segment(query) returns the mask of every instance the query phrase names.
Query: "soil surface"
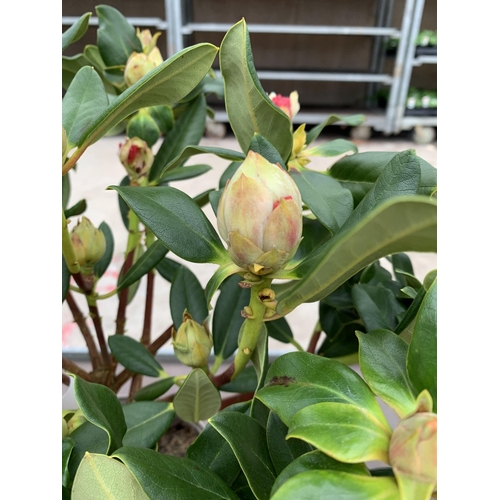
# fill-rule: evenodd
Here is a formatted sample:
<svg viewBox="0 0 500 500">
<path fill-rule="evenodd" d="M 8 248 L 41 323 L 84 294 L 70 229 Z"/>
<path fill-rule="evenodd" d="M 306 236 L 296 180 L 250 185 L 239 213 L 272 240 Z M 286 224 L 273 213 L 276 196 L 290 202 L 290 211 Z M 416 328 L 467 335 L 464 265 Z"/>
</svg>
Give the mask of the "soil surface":
<svg viewBox="0 0 500 500">
<path fill-rule="evenodd" d="M 198 430 L 189 424 L 180 420 L 176 419 L 172 424 L 164 435 L 160 439 L 158 443 L 158 452 L 169 455 L 172 455 L 181 457 L 185 457 L 187 449 L 199 434 Z"/>
</svg>

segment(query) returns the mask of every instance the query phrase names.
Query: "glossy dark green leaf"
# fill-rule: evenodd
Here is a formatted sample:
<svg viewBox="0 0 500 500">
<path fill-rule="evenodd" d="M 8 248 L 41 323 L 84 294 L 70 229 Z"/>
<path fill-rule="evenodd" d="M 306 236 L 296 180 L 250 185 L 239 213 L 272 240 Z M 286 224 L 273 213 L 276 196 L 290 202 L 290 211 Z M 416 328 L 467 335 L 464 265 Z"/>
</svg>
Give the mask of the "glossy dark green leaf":
<svg viewBox="0 0 500 500">
<path fill-rule="evenodd" d="M 238 498 L 230 489 L 219 476 L 200 464 L 189 459 L 162 454 L 155 451 L 142 448 L 123 447 L 113 455 L 124 463 L 135 477 L 150 500 L 192 500 L 196 499 L 213 500 L 238 500 Z"/>
<path fill-rule="evenodd" d="M 156 269 L 163 278 L 170 282 L 172 282 L 177 271 L 182 264 L 167 257 L 166 257 L 157 264 Z"/>
<path fill-rule="evenodd" d="M 200 208 L 201 208 L 206 205 L 209 201 L 209 194 L 215 190 L 211 188 L 207 190 L 194 197 L 193 199 Z"/>
<path fill-rule="evenodd" d="M 321 402 L 301 409 L 295 414 L 290 423 L 288 437 L 301 439 L 309 443 L 324 453 L 342 462 L 355 463 L 377 460 L 389 463 L 388 451 L 392 431 L 387 421 L 381 422 L 377 415 L 372 415 L 370 410 L 351 404 L 332 402 Z"/>
<path fill-rule="evenodd" d="M 208 311 L 205 299 L 204 291 L 200 283 L 192 271 L 190 271 L 187 267 L 181 266 L 177 271 L 172 282 L 170 294 L 170 308 L 175 328 L 178 330 L 183 321 L 183 314 L 186 309 L 196 322 L 202 324 L 208 315 Z"/>
<path fill-rule="evenodd" d="M 400 313 L 404 313 L 405 309 L 397 299 L 392 292 L 379 283 L 378 285 L 357 284 L 352 287 L 352 296 L 354 304 L 367 330 L 383 329 L 394 330 L 398 323 L 397 317 Z"/>
<path fill-rule="evenodd" d="M 147 108 L 150 114 L 156 122 L 161 132 L 166 135 L 173 128 L 174 122 L 174 118 L 173 111 L 171 106 L 163 105 L 159 105 Z"/>
<path fill-rule="evenodd" d="M 291 340 L 293 340 L 293 333 L 286 319 L 284 317 L 272 321 L 266 322 L 267 331 L 269 336 L 281 342 L 286 343 L 290 343 Z"/>
<path fill-rule="evenodd" d="M 401 289 L 401 292 L 411 299 L 415 299 L 417 297 L 417 293 L 415 289 L 412 287 L 406 286 Z"/>
<path fill-rule="evenodd" d="M 128 288 L 127 297 L 127 304 L 130 304 L 136 295 L 141 281 L 136 281 Z M 132 266 L 139 260 L 144 253 L 144 248 L 142 244 L 138 244 L 133 251 Z M 126 260 L 122 265 L 119 273 L 118 280 L 119 281 L 125 273 L 125 266 Z"/>
<path fill-rule="evenodd" d="M 250 290 L 242 288 L 237 284 L 243 279 L 238 275 L 233 275 L 226 279 L 220 287 L 221 291 L 214 310 L 212 331 L 214 344 L 214 354 L 226 359 L 234 353 L 238 345 L 238 335 L 244 320 L 241 313 L 244 307 L 249 305 L 250 301 Z"/>
<path fill-rule="evenodd" d="M 206 420 L 216 414 L 220 407 L 221 403 L 221 399 L 219 391 L 217 390 L 208 376 L 201 368 L 194 368 L 186 378 L 174 397 L 173 403 L 176 414 L 183 420 L 187 422 L 197 422 L 201 420 Z"/>
<path fill-rule="evenodd" d="M 352 142 L 344 139 L 336 139 L 331 141 L 325 142 L 313 147 L 308 147 L 301 153 L 305 156 L 332 157 L 338 156 L 350 152 L 357 153 L 358 149 L 356 145 Z"/>
<path fill-rule="evenodd" d="M 123 406 L 123 410 L 127 426 L 127 431 L 123 439 L 123 446 L 134 446 L 138 447 L 151 448 L 155 445 L 170 426 L 175 416 L 172 404 L 170 403 L 155 401 L 145 401 L 143 402 L 134 402 Z"/>
<path fill-rule="evenodd" d="M 237 494 L 240 500 L 257 500 L 257 499 L 252 491 L 244 474 L 240 468 L 240 473 L 231 485 L 231 489 Z"/>
<path fill-rule="evenodd" d="M 174 122 L 174 126 L 163 141 L 156 155 L 149 174 L 149 179 L 153 180 L 165 176 L 165 167 L 181 154 L 184 149 L 188 146 L 197 145 L 203 136 L 206 124 L 206 100 L 204 94 L 200 94 L 192 101 L 191 101 L 179 118 Z"/>
<path fill-rule="evenodd" d="M 69 288 L 71 273 L 70 273 L 65 260 L 64 256 L 62 256 L 62 301 L 64 302 L 65 299 L 68 292 Z"/>
<path fill-rule="evenodd" d="M 224 281 L 230 276 L 239 272 L 243 271 L 242 269 L 231 261 L 230 261 L 225 264 L 220 266 L 215 272 L 209 280 L 205 289 L 205 295 L 207 303 L 207 307 L 211 310 L 211 301 L 215 293 L 219 288 Z"/>
<path fill-rule="evenodd" d="M 200 434 L 187 450 L 186 457 L 212 471 L 222 478 L 228 486 L 231 486 L 241 471 L 241 468 L 229 444 L 219 432 L 214 429 L 210 423 L 207 423 Z M 221 411 L 223 412 L 233 411 L 244 413 L 248 408 L 251 402 L 246 402 L 233 405 Z M 250 366 L 254 374 L 256 373 Z"/>
<path fill-rule="evenodd" d="M 108 337 L 108 343 L 111 351 L 116 360 L 126 368 L 133 372 L 152 377 L 160 377 L 165 373 L 161 365 L 156 360 L 149 350 L 140 342 L 127 335 L 112 335 Z"/>
<path fill-rule="evenodd" d="M 251 361 L 255 369 L 258 380 L 257 390 L 264 386 L 269 364 L 268 347 L 268 338 L 266 325 L 264 323 L 261 328 L 255 349 L 251 356 Z M 261 402 L 253 398 L 250 407 L 250 416 L 255 418 L 260 421 L 258 414 L 259 412 L 258 406 L 263 406 Z M 266 416 L 265 420 L 261 422 L 264 427 L 267 425 L 268 409 L 263 407 Z"/>
<path fill-rule="evenodd" d="M 426 295 L 426 291 L 424 287 L 421 287 L 418 292 L 416 296 L 408 308 L 402 319 L 399 322 L 397 326 L 394 331 L 397 335 L 401 334 L 405 329 L 409 327 L 414 320 L 417 314 L 423 299 Z"/>
<path fill-rule="evenodd" d="M 77 19 L 73 25 L 65 31 L 62 35 L 62 50 L 64 51 L 68 46 L 77 41 L 84 36 L 88 28 L 89 20 L 92 14 L 91 12 L 87 12 Z"/>
<path fill-rule="evenodd" d="M 99 27 L 97 31 L 97 45 L 104 61 L 107 66 L 116 66 L 125 65 L 129 57 L 134 51 L 139 53 L 143 52 L 141 43 L 139 39 L 136 35 L 135 29 L 117 9 L 108 5 L 98 5 L 95 10 L 99 20 Z"/>
<path fill-rule="evenodd" d="M 278 414 L 285 425 L 289 425 L 294 415 L 303 408 L 321 402 L 332 402 L 347 403 L 364 409 L 374 415 L 382 423 L 387 422 L 374 396 L 369 388 L 359 375 L 350 368 L 339 362 L 331 359 L 327 359 L 307 352 L 292 352 L 284 354 L 275 360 L 270 367 L 266 379 L 266 384 L 256 395 L 263 403 Z"/>
<path fill-rule="evenodd" d="M 375 285 L 382 282 L 391 281 L 392 277 L 391 273 L 386 269 L 382 267 L 380 261 L 376 261 L 365 268 L 361 274 L 359 278 L 359 284 L 370 284 Z M 398 285 L 398 289 L 400 288 Z"/>
<path fill-rule="evenodd" d="M 62 493 L 61 500 L 71 500 L 71 490 L 63 485 L 62 486 Z"/>
<path fill-rule="evenodd" d="M 332 114 L 326 119 L 322 122 L 314 127 L 307 133 L 306 140 L 306 144 L 309 145 L 316 140 L 321 133 L 325 127 L 339 122 L 345 123 L 346 125 L 353 126 L 357 126 L 362 124 L 365 120 L 365 116 L 360 114 L 356 115 L 352 115 L 344 117 Z"/>
<path fill-rule="evenodd" d="M 154 241 L 134 264 L 124 276 L 120 277 L 118 284 L 118 292 L 130 286 L 156 267 L 159 262 L 164 258 L 168 250 L 162 242 L 158 240 Z"/>
<path fill-rule="evenodd" d="M 357 336 L 359 340 L 359 363 L 363 377 L 374 393 L 392 408 L 403 418 L 416 410 L 416 394 L 409 379 L 406 369 L 408 346 L 404 341 L 393 332 L 386 330 L 375 330 L 365 334 L 357 331 Z"/>
<path fill-rule="evenodd" d="M 160 181 L 160 185 L 170 182 L 189 179 L 200 176 L 212 169 L 211 165 L 201 164 L 197 164 L 199 165 L 194 165 L 179 167 L 173 170 L 169 171 L 162 177 Z"/>
<path fill-rule="evenodd" d="M 241 164 L 243 162 L 239 161 L 234 161 L 230 163 L 221 176 L 219 182 L 219 188 L 222 189 L 224 188 L 228 180 L 230 180 Z"/>
<path fill-rule="evenodd" d="M 281 420 L 275 412 L 271 411 L 268 418 L 266 432 L 268 447 L 273 464 L 277 474 L 279 474 L 294 460 L 304 454 L 312 451 L 313 447 L 304 441 L 296 439 L 286 439 L 288 428 Z"/>
<path fill-rule="evenodd" d="M 99 230 L 101 230 L 105 236 L 106 248 L 104 255 L 101 258 L 94 266 L 94 274 L 96 278 L 102 277 L 106 271 L 112 259 L 114 252 L 114 239 L 111 230 L 109 226 L 106 222 L 102 222 L 99 226 Z"/>
<path fill-rule="evenodd" d="M 210 204 L 215 216 L 217 216 L 218 206 L 221 197 L 223 192 L 223 189 L 218 189 L 220 190 L 216 190 L 212 191 L 209 195 L 209 198 Z"/>
<path fill-rule="evenodd" d="M 75 444 L 73 439 L 69 436 L 62 439 L 62 485 L 70 488 L 71 480 L 70 474 L 68 468 L 70 456 Z"/>
<path fill-rule="evenodd" d="M 256 371 L 254 367 L 249 365 L 238 375 L 235 379 L 219 388 L 221 391 L 237 393 L 248 393 L 253 392 L 257 389 L 258 381 Z"/>
<path fill-rule="evenodd" d="M 329 174 L 340 182 L 353 193 L 355 207 L 371 188 L 378 178 L 387 164 L 392 161 L 398 153 L 394 152 L 364 152 L 342 158 L 330 168 Z M 427 162 L 420 157 L 416 157 L 419 163 L 421 170 L 421 178 L 418 187 L 418 194 L 429 195 L 437 186 L 437 170 Z"/>
<path fill-rule="evenodd" d="M 141 488 L 131 472 L 124 464 L 119 461 L 105 455 L 99 454 L 87 453 L 84 457 L 76 474 L 71 493 L 71 500 L 87 500 L 91 498 L 97 500 L 123 499 L 128 498 L 136 500 L 148 500 L 148 497 Z"/>
<path fill-rule="evenodd" d="M 76 146 L 80 144 L 83 136 L 91 123 L 95 121 L 107 107 L 109 102 L 108 97 L 101 79 L 97 72 L 91 66 L 85 66 L 78 71 L 63 98 L 62 105 L 62 125 L 66 131 L 69 145 Z"/>
<path fill-rule="evenodd" d="M 407 360 L 407 366 L 408 374 L 413 385 L 418 393 L 425 389 L 428 390 L 433 400 L 433 411 L 437 413 L 437 278 L 436 278 L 423 300 L 415 320 L 413 335 L 409 346 Z"/>
<path fill-rule="evenodd" d="M 104 430 L 107 434 L 109 439 L 108 447 L 106 453 L 112 452 L 122 446 L 122 440 L 127 429 L 123 412 L 122 407 L 116 395 L 106 386 L 96 383 L 87 382 L 79 377 L 75 376 L 74 387 L 75 397 L 79 407 L 87 420 Z"/>
<path fill-rule="evenodd" d="M 62 56 L 62 86 L 64 90 L 68 89 L 75 76 L 81 68 L 89 64 L 88 59 L 82 54 L 78 54 L 72 57 Z"/>
<path fill-rule="evenodd" d="M 231 447 L 252 490 L 257 499 L 266 500 L 270 498 L 270 492 L 276 477 L 276 473 L 268 451 L 265 428 L 256 420 L 249 416 L 233 411 L 233 412 L 220 412 L 209 420 L 210 424 L 224 437 Z"/>
<path fill-rule="evenodd" d="M 253 62 L 253 58 L 248 30 L 244 18 L 228 30 L 221 43 L 220 52 L 220 66 L 225 88 L 225 105 L 230 125 L 243 152 L 247 152 L 251 141 L 256 133 L 266 138 L 277 150 L 282 158 L 286 161 L 292 149 L 293 142 L 289 117 L 273 103 L 260 84 Z"/>
<path fill-rule="evenodd" d="M 426 291 L 428 291 L 434 282 L 435 279 L 437 275 L 437 270 L 431 270 L 433 271 L 428 272 L 424 278 L 424 280 L 423 285 Z"/>
<path fill-rule="evenodd" d="M 71 192 L 71 185 L 70 178 L 69 174 L 65 174 L 67 175 L 62 176 L 62 206 L 64 211 L 67 207 L 69 200 Z"/>
<path fill-rule="evenodd" d="M 152 401 L 158 398 L 166 393 L 174 384 L 174 377 L 170 377 L 161 379 L 148 385 L 143 387 L 134 393 L 133 397 L 135 401 Z"/>
<path fill-rule="evenodd" d="M 288 465 L 278 476 L 272 488 L 272 495 L 289 479 L 294 476 L 303 472 L 314 470 L 326 470 L 339 471 L 367 476 L 371 475 L 364 463 L 354 464 L 349 464 L 335 460 L 318 450 L 314 450 L 300 456 Z"/>
<path fill-rule="evenodd" d="M 403 253 L 398 253 L 400 254 L 395 254 L 389 257 L 389 259 L 392 264 L 396 280 L 403 286 L 407 285 L 414 286 L 407 281 L 406 275 L 400 273 L 399 270 L 403 271 L 411 275 L 414 275 L 413 265 L 409 256 Z"/>
<path fill-rule="evenodd" d="M 303 217 L 303 229 L 302 236 L 303 238 L 295 255 L 290 261 L 292 264 L 303 260 L 314 250 L 333 236 L 330 230 L 317 220 L 315 218 Z"/>
<path fill-rule="evenodd" d="M 130 187 L 110 186 L 115 189 L 144 224 L 173 252 L 180 257 L 192 262 L 201 262 L 224 263 L 228 261 L 227 253 L 223 246 L 217 233 L 203 212 L 189 196 L 181 191 L 170 186 L 152 187 Z"/>
<path fill-rule="evenodd" d="M 122 221 L 127 231 L 129 226 L 129 210 L 130 210 L 128 206 L 125 202 L 120 195 L 117 196 L 119 208 Z M 120 182 L 120 186 L 130 186 L 130 179 L 127 174 Z"/>
<path fill-rule="evenodd" d="M 271 500 L 291 500 L 333 499 L 352 500 L 400 500 L 400 495 L 396 479 L 388 477 L 373 477 L 333 470 L 311 470 L 293 476 L 280 487 L 273 496 Z"/>
<path fill-rule="evenodd" d="M 269 162 L 273 164 L 278 164 L 285 170 L 287 170 L 286 165 L 283 159 L 280 155 L 276 148 L 263 136 L 256 133 L 250 141 L 249 150 L 253 151 L 259 154 L 263 157 Z"/>
<path fill-rule="evenodd" d="M 86 200 L 82 199 L 74 205 L 65 210 L 64 213 L 65 217 L 68 218 L 80 215 L 86 211 L 87 207 Z"/>
<path fill-rule="evenodd" d="M 340 183 L 332 178 L 321 173 L 309 170 L 298 171 L 293 168 L 290 172 L 293 179 L 299 188 L 303 201 L 322 224 L 335 234 L 350 216 L 353 209 L 353 203 L 350 191 L 342 187 Z"/>
</svg>

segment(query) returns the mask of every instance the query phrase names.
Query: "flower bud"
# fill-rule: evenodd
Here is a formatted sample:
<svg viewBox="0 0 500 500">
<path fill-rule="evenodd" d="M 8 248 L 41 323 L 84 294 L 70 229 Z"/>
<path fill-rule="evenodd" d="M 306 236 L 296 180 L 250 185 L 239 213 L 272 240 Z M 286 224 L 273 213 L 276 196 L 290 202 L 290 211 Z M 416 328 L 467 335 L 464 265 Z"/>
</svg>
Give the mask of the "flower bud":
<svg viewBox="0 0 500 500">
<path fill-rule="evenodd" d="M 160 130 L 156 122 L 147 109 L 144 108 L 139 110 L 137 114 L 131 118 L 127 125 L 126 134 L 129 137 L 137 137 L 145 141 L 150 148 L 156 143 L 160 135 Z"/>
<path fill-rule="evenodd" d="M 106 240 L 103 232 L 93 226 L 89 219 L 82 215 L 81 221 L 73 229 L 71 235 L 71 240 L 75 253 L 76 258 L 81 267 L 82 273 L 87 274 L 91 273 L 94 265 L 103 257 L 106 249 Z"/>
<path fill-rule="evenodd" d="M 420 483 L 436 484 L 437 480 L 437 414 L 429 412 L 414 414 L 400 422 L 394 430 L 389 447 L 389 458 L 396 477 L 401 476 Z"/>
<path fill-rule="evenodd" d="M 143 53 L 132 52 L 127 61 L 124 72 L 124 77 L 126 85 L 130 87 L 164 61 L 158 48 L 154 47 L 149 54 Z"/>
<path fill-rule="evenodd" d="M 142 31 L 136 28 L 136 35 L 139 39 L 144 53 L 149 55 L 153 49 L 156 48 L 156 43 L 161 34 L 162 33 L 158 32 L 153 36 L 150 30 L 148 29 Z"/>
<path fill-rule="evenodd" d="M 270 163 L 258 153 L 249 151 L 246 159 L 227 183 L 219 202 L 217 216 L 217 223 L 220 235 L 228 245 L 228 251 L 233 262 L 256 275 L 265 275 L 281 269 L 294 255 L 300 242 L 302 233 L 302 203 L 300 193 L 295 183 L 288 173 L 279 165 Z"/>
<path fill-rule="evenodd" d="M 209 331 L 204 324 L 203 326 L 194 321 L 187 311 L 184 311 L 183 322 L 178 331 L 174 330 L 172 343 L 175 355 L 184 364 L 194 368 L 199 367 L 199 368 L 207 366 L 209 356 L 213 345 L 213 341 Z"/>
<path fill-rule="evenodd" d="M 280 94 L 276 94 L 272 91 L 269 96 L 273 103 L 285 112 L 289 117 L 291 121 L 294 118 L 300 109 L 298 98 L 298 91 L 292 91 L 289 97 L 285 97 Z"/>
<path fill-rule="evenodd" d="M 145 175 L 153 163 L 154 159 L 154 155 L 146 142 L 138 137 L 128 138 L 124 145 L 120 145 L 119 159 L 129 174 L 133 178 L 137 178 Z"/>
</svg>

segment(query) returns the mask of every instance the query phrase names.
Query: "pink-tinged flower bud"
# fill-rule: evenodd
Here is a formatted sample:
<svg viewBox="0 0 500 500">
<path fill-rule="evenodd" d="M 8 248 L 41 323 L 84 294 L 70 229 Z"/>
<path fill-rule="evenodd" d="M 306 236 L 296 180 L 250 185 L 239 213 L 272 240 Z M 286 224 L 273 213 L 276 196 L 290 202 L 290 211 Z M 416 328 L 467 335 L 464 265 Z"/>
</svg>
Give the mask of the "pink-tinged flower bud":
<svg viewBox="0 0 500 500">
<path fill-rule="evenodd" d="M 284 111 L 289 117 L 292 120 L 296 115 L 300 109 L 298 98 L 298 91 L 292 91 L 289 97 L 285 97 L 280 94 L 276 94 L 272 91 L 269 95 L 274 104 Z"/>
<path fill-rule="evenodd" d="M 172 345 L 176 356 L 184 365 L 196 368 L 201 368 L 207 366 L 210 353 L 213 346 L 212 336 L 204 324 L 203 326 L 194 321 L 188 312 L 184 310 L 183 322 L 178 331 L 174 331 L 172 336 L 173 340 Z"/>
<path fill-rule="evenodd" d="M 104 233 L 99 229 L 94 227 L 89 219 L 82 215 L 81 220 L 72 231 L 71 236 L 71 240 L 75 253 L 76 258 L 81 267 L 82 274 L 87 274 L 91 273 L 94 265 L 103 257 L 106 249 L 106 243 Z"/>
<path fill-rule="evenodd" d="M 437 481 L 437 414 L 429 412 L 423 412 L 414 414 L 402 420 L 394 430 L 390 443 L 389 458 L 395 474 L 398 481 L 402 480 L 435 485 Z"/>
<path fill-rule="evenodd" d="M 220 235 L 228 245 L 228 251 L 233 262 L 257 275 L 266 275 L 281 269 L 295 254 L 302 236 L 302 203 L 300 193 L 295 183 L 288 173 L 277 164 L 272 164 L 256 152 L 249 151 L 246 159 L 227 183 L 219 202 L 217 214 L 217 223 Z"/>
<path fill-rule="evenodd" d="M 151 166 L 154 160 L 154 156 L 151 150 L 145 141 L 137 137 L 126 139 L 128 140 L 122 145 L 120 145 L 119 159 L 131 177 L 135 179 L 145 175 Z"/>
</svg>

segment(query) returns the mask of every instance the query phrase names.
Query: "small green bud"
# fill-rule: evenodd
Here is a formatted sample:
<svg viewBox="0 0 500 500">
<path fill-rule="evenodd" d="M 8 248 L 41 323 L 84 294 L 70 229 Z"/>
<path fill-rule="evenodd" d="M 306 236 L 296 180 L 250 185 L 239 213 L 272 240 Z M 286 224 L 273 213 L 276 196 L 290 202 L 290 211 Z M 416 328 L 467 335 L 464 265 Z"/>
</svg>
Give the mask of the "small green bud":
<svg viewBox="0 0 500 500">
<path fill-rule="evenodd" d="M 71 240 L 77 260 L 81 267 L 83 274 L 91 274 L 94 265 L 104 256 L 106 248 L 106 240 L 103 232 L 93 226 L 89 219 L 82 215 L 81 221 L 73 229 L 71 235 Z"/>
<path fill-rule="evenodd" d="M 154 159 L 154 155 L 146 142 L 138 137 L 128 138 L 124 145 L 120 144 L 120 148 L 119 159 L 131 177 L 135 179 L 145 175 L 153 163 Z"/>
<path fill-rule="evenodd" d="M 147 108 L 149 113 L 157 124 L 160 130 L 163 134 L 167 134 L 173 127 L 174 123 L 174 115 L 171 107 L 167 105 L 158 105 Z"/>
<path fill-rule="evenodd" d="M 202 368 L 207 366 L 208 360 L 213 344 L 212 338 L 205 324 L 203 326 L 194 321 L 187 311 L 184 311 L 183 322 L 178 331 L 174 330 L 172 343 L 176 357 L 186 366 Z"/>
<path fill-rule="evenodd" d="M 140 109 L 136 115 L 127 123 L 126 134 L 129 137 L 137 137 L 145 141 L 150 148 L 156 143 L 160 135 L 160 130 L 156 122 L 150 114 L 147 109 Z"/>
</svg>

